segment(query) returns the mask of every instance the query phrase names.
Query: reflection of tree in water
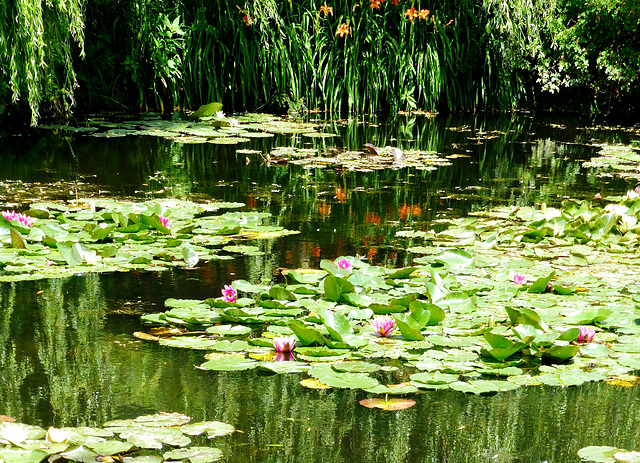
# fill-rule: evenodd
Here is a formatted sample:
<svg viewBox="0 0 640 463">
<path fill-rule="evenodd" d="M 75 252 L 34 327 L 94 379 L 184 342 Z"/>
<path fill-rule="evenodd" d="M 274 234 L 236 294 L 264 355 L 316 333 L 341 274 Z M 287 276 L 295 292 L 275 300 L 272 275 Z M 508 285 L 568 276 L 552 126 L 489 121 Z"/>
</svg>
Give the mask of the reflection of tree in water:
<svg viewBox="0 0 640 463">
<path fill-rule="evenodd" d="M 66 279 L 3 284 L 2 299 L 3 314 L 2 345 L 8 346 L 3 357 L 2 379 L 2 395 L 17 399 L 9 401 L 17 419 L 36 424 L 101 422 L 108 413 L 107 401 L 101 396 L 108 390 L 109 382 L 105 380 L 109 373 L 105 363 L 104 353 L 99 347 L 104 336 L 104 323 L 105 305 L 98 274 Z M 22 400 L 21 410 L 18 398 Z"/>
</svg>

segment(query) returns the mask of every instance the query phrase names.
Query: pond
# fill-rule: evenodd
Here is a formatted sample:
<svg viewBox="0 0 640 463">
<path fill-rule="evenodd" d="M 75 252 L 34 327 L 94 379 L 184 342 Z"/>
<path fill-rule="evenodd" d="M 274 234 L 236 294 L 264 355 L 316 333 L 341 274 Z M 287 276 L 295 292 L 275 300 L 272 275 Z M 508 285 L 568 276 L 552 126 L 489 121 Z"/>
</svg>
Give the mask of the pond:
<svg viewBox="0 0 640 463">
<path fill-rule="evenodd" d="M 444 390 L 424 391 L 414 395 L 415 407 L 395 412 L 365 408 L 358 403 L 371 395 L 359 389 L 314 390 L 301 387 L 301 374 L 269 375 L 254 371 L 218 372 L 201 370 L 203 351 L 171 348 L 133 336 L 143 329 L 139 315 L 163 311 L 167 298 L 202 299 L 219 296 L 221 288 L 236 278 L 266 284 L 281 281 L 280 269 L 320 266 L 321 260 L 354 255 L 371 264 L 398 267 L 412 265 L 414 257 L 396 231 L 437 229 L 445 219 L 502 206 L 558 205 L 562 199 L 622 194 L 635 186 L 635 180 L 604 176 L 581 164 L 595 156 L 603 144 L 629 143 L 639 138 L 636 128 L 596 126 L 584 121 L 537 118 L 518 114 L 507 117 L 441 117 L 407 116 L 312 121 L 332 138 L 286 132 L 237 144 L 186 143 L 147 134 L 107 137 L 55 128 L 0 138 L 0 197 L 4 209 L 20 209 L 36 200 L 67 201 L 82 198 L 119 198 L 139 201 L 155 198 L 175 198 L 203 202 L 214 200 L 245 203 L 241 211 L 267 211 L 272 224 L 300 233 L 259 241 L 260 256 L 220 253 L 232 257 L 159 272 L 130 271 L 0 283 L 0 394 L 0 415 L 38 426 L 100 426 L 106 421 L 162 412 L 180 412 L 199 420 L 219 420 L 233 425 L 238 431 L 214 441 L 228 462 L 370 461 L 463 462 L 578 462 L 577 450 L 595 444 L 636 450 L 640 411 L 639 387 L 619 387 L 600 382 L 565 388 L 535 386 L 484 396 Z M 294 157 L 279 157 L 281 147 L 298 148 L 295 160 L 306 157 L 298 149 L 318 150 L 328 156 L 360 149 L 367 143 L 438 154 L 428 170 L 413 167 L 374 169 L 294 161 Z M 398 369 L 395 380 L 408 381 Z"/>
</svg>

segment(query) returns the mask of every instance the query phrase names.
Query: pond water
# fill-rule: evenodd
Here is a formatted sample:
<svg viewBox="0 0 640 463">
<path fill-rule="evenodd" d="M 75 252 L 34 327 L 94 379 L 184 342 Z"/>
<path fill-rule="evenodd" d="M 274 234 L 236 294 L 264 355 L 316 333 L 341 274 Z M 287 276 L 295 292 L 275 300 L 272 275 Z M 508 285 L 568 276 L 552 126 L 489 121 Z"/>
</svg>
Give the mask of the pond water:
<svg viewBox="0 0 640 463">
<path fill-rule="evenodd" d="M 254 371 L 222 373 L 195 369 L 202 361 L 203 352 L 170 348 L 135 338 L 140 314 L 161 311 L 167 297 L 202 299 L 219 295 L 222 286 L 237 278 L 266 283 L 278 280 L 280 268 L 317 267 L 321 259 L 356 254 L 372 263 L 394 266 L 411 265 L 412 257 L 394 233 L 399 230 L 437 228 L 439 219 L 502 205 L 558 204 L 564 197 L 581 198 L 624 192 L 636 184 L 601 176 L 580 166 L 597 152 L 599 143 L 630 143 L 637 131 L 598 127 L 579 121 L 536 119 L 523 114 L 504 118 L 455 117 L 449 118 L 401 117 L 383 121 L 373 118 L 329 122 L 325 130 L 336 134 L 334 138 L 312 139 L 294 135 L 281 135 L 240 145 L 182 144 L 151 136 L 101 138 L 58 130 L 39 130 L 19 136 L 3 136 L 0 157 L 0 198 L 3 210 L 21 207 L 38 199 L 66 200 L 97 197 L 114 197 L 138 200 L 161 197 L 244 202 L 245 210 L 270 211 L 274 223 L 301 233 L 259 243 L 264 255 L 201 263 L 196 269 L 80 275 L 65 279 L 0 283 L 0 413 L 26 423 L 44 426 L 101 425 L 104 421 L 165 411 L 185 413 L 197 420 L 220 420 L 231 424 L 240 431 L 214 441 L 229 462 L 371 461 L 412 462 L 579 462 L 576 451 L 591 444 L 639 449 L 640 389 L 610 386 L 603 383 L 568 388 L 530 387 L 491 396 L 475 396 L 445 390 L 416 394 L 414 408 L 391 412 L 364 408 L 357 402 L 370 395 L 360 390 L 309 390 L 299 385 L 300 374 L 264 376 Z M 238 146 L 268 153 L 276 146 L 320 147 L 329 151 L 361 149 L 365 143 L 435 151 L 451 163 L 431 171 L 407 169 L 362 172 L 267 163 L 262 155 L 237 153 Z M 400 369 L 395 380 L 406 379 Z"/>
</svg>

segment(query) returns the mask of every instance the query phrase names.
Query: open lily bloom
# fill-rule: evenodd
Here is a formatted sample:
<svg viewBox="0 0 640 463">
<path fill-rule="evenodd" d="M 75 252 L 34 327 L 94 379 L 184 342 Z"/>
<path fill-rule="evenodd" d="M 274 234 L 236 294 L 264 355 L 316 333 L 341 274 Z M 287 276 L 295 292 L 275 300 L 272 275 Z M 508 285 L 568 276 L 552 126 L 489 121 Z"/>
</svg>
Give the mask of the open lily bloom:
<svg viewBox="0 0 640 463">
<path fill-rule="evenodd" d="M 162 216 L 158 216 L 159 220 L 162 224 L 164 226 L 167 228 L 169 228 L 172 222 L 167 218 Z"/>
<path fill-rule="evenodd" d="M 391 316 L 387 315 L 381 316 L 374 316 L 373 320 L 371 321 L 371 325 L 376 333 L 381 337 L 385 337 L 389 335 L 393 331 L 395 327 L 395 320 Z"/>
<path fill-rule="evenodd" d="M 513 276 L 513 282 L 516 284 L 523 284 L 525 281 L 525 276 L 519 273 L 514 273 Z"/>
<path fill-rule="evenodd" d="M 34 218 L 25 215 L 21 213 L 17 213 L 14 211 L 2 211 L 2 215 L 6 220 L 13 221 L 21 223 L 20 224 L 28 227 L 32 225 L 35 220 Z"/>
<path fill-rule="evenodd" d="M 291 335 L 292 336 L 284 336 L 274 337 L 273 340 L 274 347 L 277 352 L 291 352 L 295 344 L 296 340 L 295 336 Z"/>
<path fill-rule="evenodd" d="M 347 258 L 343 257 L 335 261 L 335 264 L 341 269 L 348 270 L 352 268 L 352 264 Z"/>
<path fill-rule="evenodd" d="M 235 302 L 237 298 L 237 290 L 230 285 L 225 285 L 223 289 L 221 291 L 223 300 L 227 302 Z"/>
</svg>

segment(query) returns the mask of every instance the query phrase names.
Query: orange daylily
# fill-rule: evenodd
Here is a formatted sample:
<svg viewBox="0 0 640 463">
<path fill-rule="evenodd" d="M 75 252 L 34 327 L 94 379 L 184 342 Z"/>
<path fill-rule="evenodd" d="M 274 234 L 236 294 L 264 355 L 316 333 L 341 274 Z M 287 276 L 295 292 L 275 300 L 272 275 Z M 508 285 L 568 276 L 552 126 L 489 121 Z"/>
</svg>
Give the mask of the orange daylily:
<svg viewBox="0 0 640 463">
<path fill-rule="evenodd" d="M 418 16 L 418 12 L 414 7 L 410 7 L 412 8 L 407 9 L 404 15 L 411 21 Z"/>
<path fill-rule="evenodd" d="M 343 24 L 339 25 L 336 31 L 335 35 L 340 35 L 340 37 L 344 37 L 344 36 L 349 34 L 349 27 L 347 23 L 341 23 Z"/>
<path fill-rule="evenodd" d="M 392 0 L 392 4 L 393 6 L 397 6 L 399 4 L 399 0 Z"/>
<path fill-rule="evenodd" d="M 382 0 L 369 0 L 371 1 L 370 8 L 373 9 L 380 9 L 381 1 Z"/>
<path fill-rule="evenodd" d="M 425 20 L 428 18 L 430 11 L 427 9 L 421 9 L 418 15 L 419 18 Z"/>
<path fill-rule="evenodd" d="M 329 14 L 333 15 L 333 7 L 327 6 L 326 3 L 320 7 L 320 13 L 323 13 L 325 17 Z"/>
</svg>

